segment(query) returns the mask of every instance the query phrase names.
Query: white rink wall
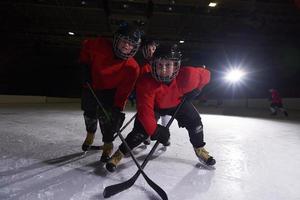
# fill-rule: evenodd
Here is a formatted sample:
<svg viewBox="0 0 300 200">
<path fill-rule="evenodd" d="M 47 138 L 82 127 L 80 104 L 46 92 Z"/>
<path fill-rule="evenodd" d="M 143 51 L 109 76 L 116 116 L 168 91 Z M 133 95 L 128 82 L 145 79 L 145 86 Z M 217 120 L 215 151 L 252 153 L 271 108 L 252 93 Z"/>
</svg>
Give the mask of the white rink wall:
<svg viewBox="0 0 300 200">
<path fill-rule="evenodd" d="M 270 104 L 270 101 L 267 99 L 262 99 L 256 98 L 258 99 L 224 99 L 220 105 L 218 106 L 221 107 L 230 107 L 235 108 L 233 107 L 240 108 L 268 108 Z M 291 110 L 300 110 L 300 98 L 283 98 L 283 103 L 285 108 Z M 216 106 L 218 105 L 217 100 L 209 100 L 203 105 L 212 106 Z"/>
<path fill-rule="evenodd" d="M 57 97 L 35 96 L 30 96 L 8 95 L 0 95 L 0 104 L 16 104 L 21 103 L 21 104 L 25 103 L 32 104 L 30 103 L 36 104 L 36 103 L 40 104 L 47 103 L 80 103 L 80 99 L 78 98 L 63 98 Z M 231 108 L 247 108 L 264 109 L 268 109 L 269 107 L 270 101 L 267 100 L 269 99 L 224 99 L 220 105 L 218 105 L 218 101 L 213 99 L 214 100 L 209 100 L 205 103 L 198 103 L 203 107 L 208 107 Z M 289 110 L 295 110 L 300 111 L 300 98 L 283 98 L 284 107 Z"/>
<path fill-rule="evenodd" d="M 0 104 L 4 104 L 27 103 L 67 103 L 75 103 L 80 102 L 80 99 L 78 98 L 67 98 L 55 97 L 37 96 L 29 96 L 11 95 L 0 95 Z"/>
</svg>

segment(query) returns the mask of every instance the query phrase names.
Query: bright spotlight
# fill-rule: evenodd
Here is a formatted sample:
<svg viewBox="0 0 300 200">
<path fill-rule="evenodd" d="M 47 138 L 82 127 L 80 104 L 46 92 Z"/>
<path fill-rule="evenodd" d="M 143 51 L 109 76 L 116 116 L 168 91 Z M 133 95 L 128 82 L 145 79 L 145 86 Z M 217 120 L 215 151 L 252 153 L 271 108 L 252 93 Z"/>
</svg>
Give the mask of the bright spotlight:
<svg viewBox="0 0 300 200">
<path fill-rule="evenodd" d="M 238 82 L 242 80 L 245 74 L 246 73 L 238 69 L 234 69 L 234 70 L 229 71 L 225 77 L 226 80 L 233 83 L 236 82 Z"/>
<path fill-rule="evenodd" d="M 218 4 L 214 2 L 210 2 L 208 6 L 211 7 L 216 7 L 217 5 Z"/>
</svg>

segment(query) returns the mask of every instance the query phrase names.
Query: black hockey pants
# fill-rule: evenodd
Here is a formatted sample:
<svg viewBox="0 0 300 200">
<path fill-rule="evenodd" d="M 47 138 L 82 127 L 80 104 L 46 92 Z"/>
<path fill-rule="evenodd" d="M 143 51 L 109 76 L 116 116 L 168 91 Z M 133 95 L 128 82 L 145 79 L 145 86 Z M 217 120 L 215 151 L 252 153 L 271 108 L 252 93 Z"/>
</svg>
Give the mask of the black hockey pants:
<svg viewBox="0 0 300 200">
<path fill-rule="evenodd" d="M 111 125 L 110 123 L 99 106 L 95 98 L 92 94 L 90 90 L 87 88 L 83 88 L 81 102 L 81 108 L 84 112 L 83 114 L 85 122 L 86 130 L 86 131 L 91 133 L 95 133 L 97 129 L 97 123 L 99 120 L 99 125 L 103 136 L 102 141 L 106 143 L 112 142 L 113 140 L 113 134 L 114 134 L 111 130 Z M 106 111 L 106 112 L 110 112 L 113 105 L 115 93 L 115 90 L 103 90 L 99 91 L 95 91 L 97 97 L 104 107 Z"/>
</svg>

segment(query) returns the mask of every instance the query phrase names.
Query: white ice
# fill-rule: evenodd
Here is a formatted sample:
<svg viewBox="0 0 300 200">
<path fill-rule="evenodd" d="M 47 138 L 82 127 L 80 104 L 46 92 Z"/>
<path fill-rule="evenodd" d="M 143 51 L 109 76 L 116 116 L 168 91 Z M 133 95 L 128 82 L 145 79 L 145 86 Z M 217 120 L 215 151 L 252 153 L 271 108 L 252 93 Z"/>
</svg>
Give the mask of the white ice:
<svg viewBox="0 0 300 200">
<path fill-rule="evenodd" d="M 199 164 L 191 146 L 185 129 L 178 128 L 176 120 L 171 126 L 171 146 L 165 151 L 161 150 L 155 153 L 155 158 L 149 162 L 145 169 L 146 174 L 162 188 L 166 191 L 170 200 L 300 200 L 300 124 L 298 119 L 279 117 L 246 117 L 212 114 L 201 114 L 204 126 L 206 148 L 217 160 L 214 170 L 204 168 Z M 0 105 L 0 154 L 1 158 L 0 169 L 0 199 L 19 200 L 33 200 L 37 199 L 58 200 L 68 200 L 103 199 L 103 189 L 107 186 L 127 180 L 136 172 L 137 168 L 130 157 L 124 159 L 115 173 L 108 173 L 99 162 L 101 152 L 97 151 L 91 152 L 84 155 L 81 151 L 81 144 L 85 137 L 85 132 L 82 112 L 77 104 L 50 104 L 39 105 L 30 104 L 26 105 Z M 130 189 L 108 198 L 112 200 L 154 200 L 160 198 L 141 176 Z M 151 146 L 145 149 L 141 148 L 136 149 L 135 155 L 140 163 L 150 151 Z M 96 138 L 96 144 L 102 144 L 99 129 Z M 134 112 L 127 112 L 126 121 L 132 116 Z M 131 129 L 132 125 L 122 133 L 126 135 Z M 116 139 L 115 148 L 120 144 L 120 139 Z"/>
</svg>

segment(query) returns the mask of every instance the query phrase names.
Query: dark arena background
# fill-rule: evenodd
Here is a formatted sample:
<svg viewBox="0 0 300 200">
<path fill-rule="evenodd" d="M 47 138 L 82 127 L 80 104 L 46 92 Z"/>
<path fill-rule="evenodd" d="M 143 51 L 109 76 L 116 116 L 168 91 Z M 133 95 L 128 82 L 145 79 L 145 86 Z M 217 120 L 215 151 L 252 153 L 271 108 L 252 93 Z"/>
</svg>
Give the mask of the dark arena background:
<svg viewBox="0 0 300 200">
<path fill-rule="evenodd" d="M 207 6 L 209 1 L 204 0 L 168 1 L 146 1 L 139 0 L 125 1 L 85 0 L 87 1 L 71 0 L 4 0 L 0 2 L 1 34 L 1 57 L 0 94 L 35 95 L 65 97 L 79 97 L 81 88 L 81 72 L 78 63 L 78 57 L 81 45 L 83 39 L 100 35 L 111 39 L 112 33 L 122 20 L 131 21 L 140 21 L 146 34 L 157 38 L 164 42 L 178 43 L 182 51 L 187 64 L 204 64 L 212 71 L 212 82 L 206 89 L 206 94 L 211 98 L 229 97 L 233 95 L 239 97 L 247 95 L 248 97 L 259 98 L 268 97 L 267 88 L 277 88 L 283 97 L 300 97 L 299 81 L 300 67 L 300 15 L 299 1 L 289 0 L 235 0 L 219 1 L 216 7 Z M 238 92 L 226 91 L 218 79 L 229 66 L 242 66 L 249 74 L 247 83 Z"/>
</svg>

